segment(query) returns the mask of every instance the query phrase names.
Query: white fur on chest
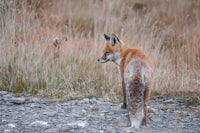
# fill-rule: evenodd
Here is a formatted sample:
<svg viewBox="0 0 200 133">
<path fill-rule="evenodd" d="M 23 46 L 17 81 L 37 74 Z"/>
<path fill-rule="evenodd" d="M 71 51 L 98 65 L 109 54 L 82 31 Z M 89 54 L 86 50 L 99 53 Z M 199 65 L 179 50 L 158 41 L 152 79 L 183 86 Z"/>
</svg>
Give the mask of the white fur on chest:
<svg viewBox="0 0 200 133">
<path fill-rule="evenodd" d="M 121 59 L 120 54 L 121 53 L 118 52 L 114 53 L 114 54 L 111 60 L 119 67 L 121 62 Z"/>
</svg>

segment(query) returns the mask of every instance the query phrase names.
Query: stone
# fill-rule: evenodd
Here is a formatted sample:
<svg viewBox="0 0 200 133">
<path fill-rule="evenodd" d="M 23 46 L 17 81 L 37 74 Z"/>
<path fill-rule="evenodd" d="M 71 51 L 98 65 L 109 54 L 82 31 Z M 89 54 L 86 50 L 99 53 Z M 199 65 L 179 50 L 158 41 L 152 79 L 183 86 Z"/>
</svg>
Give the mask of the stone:
<svg viewBox="0 0 200 133">
<path fill-rule="evenodd" d="M 38 102 L 42 101 L 38 98 L 34 97 L 29 100 L 31 102 Z"/>
<path fill-rule="evenodd" d="M 8 129 L 4 129 L 4 132 L 10 132 L 12 131 Z"/>
<path fill-rule="evenodd" d="M 169 99 L 162 102 L 165 104 L 174 104 L 176 102 L 172 99 Z"/>
<path fill-rule="evenodd" d="M 90 103 L 97 103 L 98 102 L 96 98 L 92 98 L 91 100 L 90 98 Z"/>
<path fill-rule="evenodd" d="M 9 126 L 7 127 L 14 128 L 17 126 L 11 123 L 7 125 Z"/>
<path fill-rule="evenodd" d="M 82 113 L 84 113 L 84 114 L 88 112 L 84 109 L 82 109 Z"/>
<path fill-rule="evenodd" d="M 6 91 L 0 91 L 0 95 L 5 95 L 9 93 Z"/>
<path fill-rule="evenodd" d="M 182 104 L 186 102 L 186 99 L 184 98 L 176 98 L 175 101 Z"/>
<path fill-rule="evenodd" d="M 99 133 L 104 133 L 105 131 L 104 130 L 100 130 Z"/>
<path fill-rule="evenodd" d="M 10 99 L 10 102 L 16 104 L 24 104 L 25 102 L 25 98 L 23 97 L 14 97 Z"/>
<path fill-rule="evenodd" d="M 43 108 L 43 105 L 36 103 L 31 103 L 30 102 L 29 107 L 34 108 Z"/>
<path fill-rule="evenodd" d="M 79 102 L 82 104 L 88 104 L 89 103 L 89 99 L 87 98 L 84 99 Z"/>
<path fill-rule="evenodd" d="M 152 120 L 153 121 L 158 123 L 162 121 L 163 120 L 159 117 L 153 117 Z"/>
<path fill-rule="evenodd" d="M 81 128 L 84 128 L 87 124 L 87 122 L 83 121 L 74 121 L 76 122 L 68 123 L 68 126 L 78 127 L 77 126 Z"/>
<path fill-rule="evenodd" d="M 159 109 L 153 108 L 151 108 L 151 111 L 156 114 L 159 114 Z"/>
<path fill-rule="evenodd" d="M 44 121 L 35 121 L 31 123 L 30 126 L 48 126 L 48 122 Z"/>
<path fill-rule="evenodd" d="M 1 122 L 2 125 L 4 125 L 8 123 L 8 121 L 4 119 L 2 119 Z"/>
<path fill-rule="evenodd" d="M 14 105 L 12 104 L 14 103 L 6 102 L 5 105 L 10 106 Z"/>
<path fill-rule="evenodd" d="M 50 112 L 45 111 L 47 112 L 43 112 L 43 114 L 48 116 L 49 117 L 54 117 L 57 113 L 58 112 L 52 111 L 48 111 Z"/>
<path fill-rule="evenodd" d="M 47 129 L 43 132 L 48 133 L 59 133 L 59 128 L 49 128 L 51 129 Z"/>
<path fill-rule="evenodd" d="M 12 93 L 8 93 L 2 96 L 5 98 L 11 98 L 15 95 Z"/>
</svg>

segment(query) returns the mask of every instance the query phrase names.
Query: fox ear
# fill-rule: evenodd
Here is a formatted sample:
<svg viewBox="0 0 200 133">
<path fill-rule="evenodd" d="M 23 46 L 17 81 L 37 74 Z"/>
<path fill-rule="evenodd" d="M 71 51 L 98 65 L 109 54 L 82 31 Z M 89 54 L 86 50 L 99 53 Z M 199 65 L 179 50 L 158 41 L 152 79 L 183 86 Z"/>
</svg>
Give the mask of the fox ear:
<svg viewBox="0 0 200 133">
<path fill-rule="evenodd" d="M 112 34 L 111 37 L 111 42 L 112 46 L 114 46 L 118 45 L 120 41 L 118 37 L 114 34 Z"/>
<path fill-rule="evenodd" d="M 110 40 L 110 36 L 109 36 L 105 34 L 104 35 L 104 39 L 105 37 L 106 41 L 109 41 Z"/>
</svg>

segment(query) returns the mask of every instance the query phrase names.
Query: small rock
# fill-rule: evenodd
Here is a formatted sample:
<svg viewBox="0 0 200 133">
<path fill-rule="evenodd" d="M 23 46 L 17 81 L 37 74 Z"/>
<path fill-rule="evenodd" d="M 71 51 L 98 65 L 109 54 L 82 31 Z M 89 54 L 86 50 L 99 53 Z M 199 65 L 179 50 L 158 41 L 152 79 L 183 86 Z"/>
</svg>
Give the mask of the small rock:
<svg viewBox="0 0 200 133">
<path fill-rule="evenodd" d="M 111 111 L 105 110 L 103 110 L 99 112 L 103 113 L 109 113 Z"/>
<path fill-rule="evenodd" d="M 106 100 L 102 98 L 98 98 L 98 102 L 102 102 L 102 103 L 106 102 Z M 96 99 L 95 98 L 95 100 L 96 100 Z"/>
<path fill-rule="evenodd" d="M 173 113 L 173 110 L 169 109 L 168 110 L 167 108 L 166 113 L 169 113 L 167 114 Z"/>
<path fill-rule="evenodd" d="M 58 133 L 59 132 L 59 128 L 53 128 L 45 130 L 45 133 Z"/>
<path fill-rule="evenodd" d="M 4 119 L 2 119 L 1 124 L 4 125 L 8 123 L 8 121 Z"/>
<path fill-rule="evenodd" d="M 11 103 L 18 104 L 24 104 L 25 102 L 25 98 L 24 97 L 20 97 L 18 98 L 11 98 L 10 101 Z"/>
<path fill-rule="evenodd" d="M 35 102 L 33 103 L 38 102 L 41 100 L 39 98 L 35 97 L 34 97 L 30 99 L 30 102 Z"/>
<path fill-rule="evenodd" d="M 12 131 L 8 129 L 4 129 L 4 132 L 10 132 Z"/>
<path fill-rule="evenodd" d="M 9 125 L 8 123 L 8 127 L 13 128 L 17 127 L 13 124 L 11 122 Z"/>
<path fill-rule="evenodd" d="M 158 122 L 162 122 L 162 119 L 159 117 L 152 117 L 152 119 L 151 117 L 152 121 L 160 123 Z"/>
<path fill-rule="evenodd" d="M 166 97 L 160 96 L 156 96 L 156 99 L 164 99 Z"/>
<path fill-rule="evenodd" d="M 87 122 L 83 121 L 79 121 L 77 124 L 78 126 L 82 128 L 86 127 Z"/>
<path fill-rule="evenodd" d="M 177 110 L 173 112 L 175 113 L 175 114 L 180 117 L 184 117 L 189 116 L 189 113 L 186 111 L 181 111 Z"/>
<path fill-rule="evenodd" d="M 31 123 L 30 126 L 48 126 L 48 122 L 42 121 L 35 121 Z"/>
<path fill-rule="evenodd" d="M 84 109 L 82 109 L 82 113 L 86 114 L 84 113 L 88 112 Z"/>
<path fill-rule="evenodd" d="M 99 133 L 104 133 L 104 130 L 100 130 Z"/>
<path fill-rule="evenodd" d="M 37 103 L 31 103 L 30 106 L 32 108 L 43 108 L 45 107 L 41 104 Z"/>
<path fill-rule="evenodd" d="M 163 101 L 163 103 L 168 104 L 174 104 L 176 102 L 172 99 L 168 99 L 168 100 Z"/>
<path fill-rule="evenodd" d="M 65 102 L 60 104 L 62 106 L 70 106 L 71 105 L 70 102 Z"/>
<path fill-rule="evenodd" d="M 56 128 L 68 127 L 68 124 L 58 124 L 57 123 Z"/>
<path fill-rule="evenodd" d="M 77 125 L 63 124 L 58 124 L 60 125 L 56 125 L 56 128 L 60 129 L 59 130 L 59 132 L 68 132 L 74 129 L 77 129 L 79 127 Z"/>
<path fill-rule="evenodd" d="M 90 103 L 97 103 L 97 99 L 96 98 L 92 98 L 91 100 L 90 98 Z"/>
<path fill-rule="evenodd" d="M 0 91 L 0 95 L 5 95 L 9 93 L 6 91 Z"/>
<path fill-rule="evenodd" d="M 151 111 L 155 114 L 159 114 L 159 110 L 154 108 L 151 108 Z"/>
<path fill-rule="evenodd" d="M 73 122 L 68 124 L 70 126 L 74 126 L 72 127 L 77 126 L 81 128 L 82 128 L 86 127 L 87 123 L 88 122 L 82 121 L 75 121 L 77 122 Z"/>
<path fill-rule="evenodd" d="M 43 114 L 48 116 L 49 117 L 53 117 L 58 113 L 56 112 L 53 111 L 49 112 L 43 112 Z"/>
<path fill-rule="evenodd" d="M 133 133 L 133 130 L 135 130 L 131 127 L 127 128 L 125 130 L 126 133 Z"/>
<path fill-rule="evenodd" d="M 105 116 L 105 113 L 100 113 L 100 116 L 103 117 Z"/>
<path fill-rule="evenodd" d="M 13 97 L 13 93 L 8 93 L 4 95 L 3 96 L 3 97 L 8 98 L 12 98 Z"/>
<path fill-rule="evenodd" d="M 178 98 L 174 100 L 177 102 L 180 103 L 185 103 L 186 99 L 184 98 Z"/>
<path fill-rule="evenodd" d="M 14 105 L 12 104 L 14 103 L 6 102 L 5 105 L 10 106 Z"/>
<path fill-rule="evenodd" d="M 49 104 L 49 100 L 45 99 L 40 99 L 39 102 L 41 104 Z"/>
<path fill-rule="evenodd" d="M 89 100 L 90 99 L 86 98 L 82 100 L 81 99 L 80 104 L 88 104 L 89 102 Z"/>
<path fill-rule="evenodd" d="M 64 132 L 68 133 L 69 131 L 72 132 L 74 132 L 72 131 L 78 127 L 71 127 L 67 126 L 65 127 L 61 127 L 59 130 L 59 132 L 63 132 L 66 133 Z"/>
</svg>

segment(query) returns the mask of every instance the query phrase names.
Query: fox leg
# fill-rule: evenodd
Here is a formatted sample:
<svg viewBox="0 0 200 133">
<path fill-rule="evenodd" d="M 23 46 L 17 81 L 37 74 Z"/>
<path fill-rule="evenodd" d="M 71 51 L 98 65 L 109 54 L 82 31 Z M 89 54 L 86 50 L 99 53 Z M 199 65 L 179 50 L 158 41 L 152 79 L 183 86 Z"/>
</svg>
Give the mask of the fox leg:
<svg viewBox="0 0 200 133">
<path fill-rule="evenodd" d="M 146 125 L 147 124 L 146 120 L 148 111 L 147 104 L 149 100 L 150 96 L 150 89 L 147 87 L 144 93 L 144 119 L 143 117 L 142 125 Z"/>
<path fill-rule="evenodd" d="M 126 98 L 126 94 L 125 85 L 124 81 L 122 81 L 122 85 L 123 97 L 123 103 L 121 107 L 122 109 L 126 109 L 127 107 Z"/>
</svg>

